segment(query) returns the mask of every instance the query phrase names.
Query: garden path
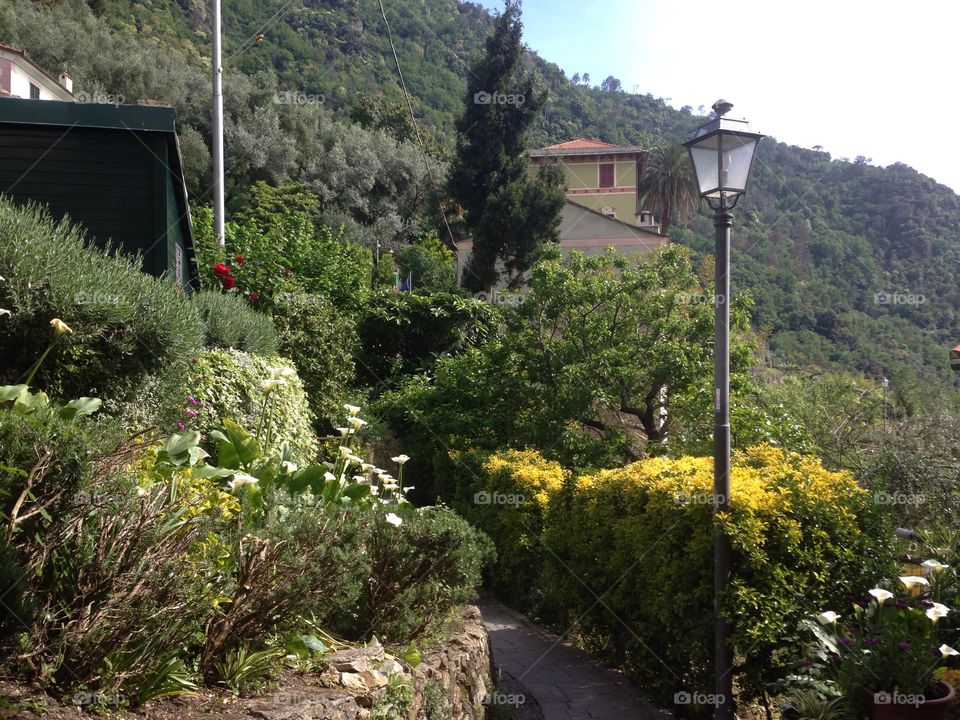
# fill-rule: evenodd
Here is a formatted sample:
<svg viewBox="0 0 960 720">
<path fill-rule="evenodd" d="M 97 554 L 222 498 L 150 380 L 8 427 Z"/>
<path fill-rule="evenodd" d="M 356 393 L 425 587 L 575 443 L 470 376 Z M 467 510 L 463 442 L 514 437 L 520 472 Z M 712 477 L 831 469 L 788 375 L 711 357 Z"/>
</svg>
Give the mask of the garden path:
<svg viewBox="0 0 960 720">
<path fill-rule="evenodd" d="M 532 696 L 540 706 L 544 720 L 673 720 L 669 712 L 651 706 L 623 676 L 602 666 L 583 652 L 566 644 L 559 638 L 526 620 L 504 606 L 488 598 L 478 603 L 489 635 L 494 667 L 524 687 L 525 694 Z M 508 697 L 492 697 L 493 701 L 505 701 Z"/>
</svg>

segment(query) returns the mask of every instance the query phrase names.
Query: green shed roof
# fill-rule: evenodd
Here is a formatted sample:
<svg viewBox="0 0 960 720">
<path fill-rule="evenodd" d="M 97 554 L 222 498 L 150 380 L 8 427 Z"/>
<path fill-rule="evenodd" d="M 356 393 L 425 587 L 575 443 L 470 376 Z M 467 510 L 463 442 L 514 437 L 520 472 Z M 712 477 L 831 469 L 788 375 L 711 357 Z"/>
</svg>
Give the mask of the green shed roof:
<svg viewBox="0 0 960 720">
<path fill-rule="evenodd" d="M 95 104 L 0 97 L 0 191 L 19 201 L 33 200 L 47 205 L 55 216 L 67 216 L 84 225 L 99 244 L 113 243 L 143 256 L 144 271 L 157 275 L 171 272 L 182 285 L 197 285 L 192 226 L 173 109 L 165 106 Z"/>
</svg>

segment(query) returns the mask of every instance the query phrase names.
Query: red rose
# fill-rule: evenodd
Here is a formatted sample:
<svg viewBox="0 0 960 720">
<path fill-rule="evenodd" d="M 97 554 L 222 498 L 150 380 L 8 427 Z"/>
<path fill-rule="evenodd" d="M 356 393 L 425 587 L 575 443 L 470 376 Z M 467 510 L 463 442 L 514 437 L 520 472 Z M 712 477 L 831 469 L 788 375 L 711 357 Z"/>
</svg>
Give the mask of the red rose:
<svg viewBox="0 0 960 720">
<path fill-rule="evenodd" d="M 237 255 L 235 259 L 236 263 L 241 264 L 245 263 L 245 257 L 242 255 Z"/>
<path fill-rule="evenodd" d="M 236 282 L 234 277 L 230 275 L 226 275 L 221 280 L 223 288 L 227 290 L 231 289 L 235 287 Z"/>
<path fill-rule="evenodd" d="M 251 301 L 255 301 L 259 299 L 259 294 L 256 292 L 252 292 L 249 294 L 249 298 Z"/>
<path fill-rule="evenodd" d="M 217 262 L 213 267 L 213 273 L 219 277 L 223 277 L 228 276 L 231 272 L 231 268 L 227 266 L 220 262 Z"/>
</svg>

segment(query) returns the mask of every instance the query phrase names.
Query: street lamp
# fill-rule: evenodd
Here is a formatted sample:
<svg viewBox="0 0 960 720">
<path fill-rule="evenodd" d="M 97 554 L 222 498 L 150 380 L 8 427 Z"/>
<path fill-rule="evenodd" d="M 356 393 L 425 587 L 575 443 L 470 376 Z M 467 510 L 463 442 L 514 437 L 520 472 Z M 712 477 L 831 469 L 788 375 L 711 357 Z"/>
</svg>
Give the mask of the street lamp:
<svg viewBox="0 0 960 720">
<path fill-rule="evenodd" d="M 730 242 L 732 216 L 730 212 L 745 191 L 757 145 L 763 136 L 750 131 L 746 121 L 725 117 L 734 105 L 719 99 L 712 107 L 717 116 L 699 128 L 694 139 L 686 143 L 695 172 L 700 196 L 706 199 L 714 214 L 715 242 L 715 398 L 714 451 L 714 513 L 728 510 L 730 498 L 729 350 Z M 731 575 L 731 552 L 729 543 L 718 523 L 714 530 L 715 692 L 715 720 L 729 720 L 732 716 L 732 651 L 729 645 L 730 628 L 722 613 L 722 600 Z"/>
</svg>

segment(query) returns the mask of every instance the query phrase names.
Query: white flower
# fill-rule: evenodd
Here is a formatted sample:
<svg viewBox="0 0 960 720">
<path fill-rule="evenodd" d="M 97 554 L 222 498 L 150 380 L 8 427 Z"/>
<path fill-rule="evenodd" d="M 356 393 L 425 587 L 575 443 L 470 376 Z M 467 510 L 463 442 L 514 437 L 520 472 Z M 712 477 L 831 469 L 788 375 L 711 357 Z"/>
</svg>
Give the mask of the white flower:
<svg viewBox="0 0 960 720">
<path fill-rule="evenodd" d="M 359 430 L 368 423 L 361 418 L 353 416 L 347 418 L 348 425 L 349 423 L 354 429 Z"/>
<path fill-rule="evenodd" d="M 283 472 L 290 474 L 295 473 L 298 469 L 298 465 L 291 461 L 282 461 L 281 466 Z"/>
<path fill-rule="evenodd" d="M 372 470 L 376 470 L 375 465 L 374 465 L 370 463 L 363 462 L 365 463 L 361 463 L 361 467 L 362 471 L 366 472 Z"/>
<path fill-rule="evenodd" d="M 943 617 L 946 617 L 950 611 L 948 607 L 940 603 L 934 602 L 932 606 L 926 610 L 926 615 L 930 620 L 935 621 Z"/>
<path fill-rule="evenodd" d="M 926 578 L 917 576 L 900 576 L 899 579 L 903 586 L 912 593 L 918 593 L 922 591 L 923 587 L 930 585 Z"/>
<path fill-rule="evenodd" d="M 833 611 L 825 611 L 818 616 L 818 620 L 824 625 L 828 625 L 836 623 L 841 616 Z"/>
<path fill-rule="evenodd" d="M 138 487 L 137 490 L 137 495 L 138 497 L 142 497 L 147 495 L 149 491 L 144 487 Z"/>
<path fill-rule="evenodd" d="M 386 521 L 391 524 L 395 526 L 399 526 L 402 524 L 402 520 L 399 516 L 394 513 L 387 513 L 385 516 Z"/>
<path fill-rule="evenodd" d="M 342 436 L 346 436 L 351 433 L 353 432 L 352 428 L 341 427 L 337 427 L 336 429 L 338 433 Z"/>
<path fill-rule="evenodd" d="M 394 462 L 402 466 L 405 463 L 410 459 L 407 455 L 403 454 L 391 458 L 393 462 Z"/>
<path fill-rule="evenodd" d="M 324 479 L 329 482 L 335 481 L 337 479 L 336 478 L 333 473 L 332 473 L 328 471 L 324 473 Z"/>
<path fill-rule="evenodd" d="M 942 644 L 939 649 L 943 657 L 956 656 L 960 655 L 960 652 L 945 644 Z"/>
<path fill-rule="evenodd" d="M 379 489 L 377 486 L 373 485 L 371 488 L 370 492 L 372 496 L 377 496 L 379 493 Z"/>
<path fill-rule="evenodd" d="M 942 564 L 936 560 L 931 559 L 923 562 L 921 565 L 926 570 L 928 574 L 932 572 L 932 573 L 936 574 L 944 570 L 949 568 L 950 565 Z"/>
<path fill-rule="evenodd" d="M 9 310 L 4 308 L 0 308 L 0 316 L 4 316 L 5 315 L 9 316 L 13 313 Z"/>
<path fill-rule="evenodd" d="M 365 484 L 367 482 L 367 478 L 365 476 L 359 475 L 354 475 L 352 479 L 353 479 L 355 483 L 361 484 Z"/>
<path fill-rule="evenodd" d="M 344 404 L 344 409 L 352 416 L 356 416 L 360 411 L 361 407 L 348 404 Z"/>
<path fill-rule="evenodd" d="M 270 370 L 272 379 L 281 380 L 285 380 L 296 376 L 296 372 L 294 369 L 287 367 L 271 367 Z"/>
<path fill-rule="evenodd" d="M 346 460 L 351 463 L 362 464 L 363 462 L 362 458 L 353 454 L 349 454 L 346 456 Z"/>
<path fill-rule="evenodd" d="M 234 474 L 232 481 L 231 479 L 228 484 L 231 490 L 235 490 L 239 487 L 246 486 L 254 486 L 259 482 L 258 478 L 242 472 L 238 472 Z"/>
<path fill-rule="evenodd" d="M 894 597 L 893 593 L 884 589 L 877 588 L 869 590 L 869 594 L 872 596 L 882 605 L 885 601 Z"/>
<path fill-rule="evenodd" d="M 399 485 L 394 481 L 390 481 L 383 484 L 383 488 L 387 490 L 395 490 L 399 488 Z"/>
<path fill-rule="evenodd" d="M 402 489 L 403 494 L 404 493 L 406 493 L 415 488 L 415 486 L 407 486 Z"/>
<path fill-rule="evenodd" d="M 72 329 L 64 322 L 60 318 L 55 318 L 50 321 L 50 324 L 54 331 L 55 336 L 59 336 L 65 333 L 73 333 Z"/>
<path fill-rule="evenodd" d="M 343 446 L 339 446 L 340 458 L 346 458 L 353 453 L 350 447 Z"/>
<path fill-rule="evenodd" d="M 276 388 L 287 385 L 286 380 L 275 378 L 269 378 L 261 382 L 261 388 L 267 393 L 273 392 Z"/>
</svg>

